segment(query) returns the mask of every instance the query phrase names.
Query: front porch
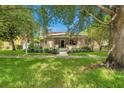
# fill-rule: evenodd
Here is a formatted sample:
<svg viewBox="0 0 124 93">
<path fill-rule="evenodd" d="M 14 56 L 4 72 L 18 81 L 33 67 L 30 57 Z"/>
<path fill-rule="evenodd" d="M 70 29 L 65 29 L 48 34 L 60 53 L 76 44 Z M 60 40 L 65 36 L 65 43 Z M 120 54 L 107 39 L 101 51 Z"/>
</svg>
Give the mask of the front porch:
<svg viewBox="0 0 124 93">
<path fill-rule="evenodd" d="M 62 48 L 70 49 L 75 48 L 79 48 L 84 45 L 85 45 L 85 43 L 83 39 L 75 39 L 77 38 L 71 39 L 67 39 L 61 38 L 63 39 L 48 39 L 47 42 L 47 46 L 49 47 Z"/>
<path fill-rule="evenodd" d="M 52 41 L 54 42 L 55 46 L 58 46 L 60 48 L 66 48 L 70 46 L 76 46 L 77 44 L 77 43 L 76 39 L 69 39 L 71 40 L 67 39 L 60 39 Z"/>
</svg>

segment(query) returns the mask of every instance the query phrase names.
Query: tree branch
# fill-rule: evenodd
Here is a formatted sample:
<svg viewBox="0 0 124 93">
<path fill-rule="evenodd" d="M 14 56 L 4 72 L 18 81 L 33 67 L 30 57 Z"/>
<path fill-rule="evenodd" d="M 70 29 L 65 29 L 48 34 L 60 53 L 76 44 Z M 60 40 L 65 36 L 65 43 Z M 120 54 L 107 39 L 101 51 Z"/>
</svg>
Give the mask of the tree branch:
<svg viewBox="0 0 124 93">
<path fill-rule="evenodd" d="M 104 12 L 110 15 L 114 15 L 115 14 L 113 10 L 112 12 L 112 10 L 105 7 L 101 5 L 97 5 L 98 9 L 99 8 Z"/>
<path fill-rule="evenodd" d="M 96 21 L 102 24 L 107 25 L 111 23 L 109 21 L 108 23 L 101 21 L 103 20 L 98 19 L 97 17 L 90 13 L 88 14 L 93 17 Z"/>
<path fill-rule="evenodd" d="M 102 8 L 102 11 L 108 13 L 112 16 L 112 19 L 108 22 L 104 22 L 91 13 L 89 13 L 89 12 L 85 10 L 86 13 L 91 16 L 98 22 L 105 25 L 109 25 L 116 17 L 118 15 L 111 10 L 103 6 L 98 5 L 99 8 Z"/>
<path fill-rule="evenodd" d="M 91 13 L 89 13 L 89 12 L 85 10 L 85 11 L 88 15 L 92 17 L 98 22 L 105 25 L 108 25 L 109 23 L 104 22 Z"/>
</svg>

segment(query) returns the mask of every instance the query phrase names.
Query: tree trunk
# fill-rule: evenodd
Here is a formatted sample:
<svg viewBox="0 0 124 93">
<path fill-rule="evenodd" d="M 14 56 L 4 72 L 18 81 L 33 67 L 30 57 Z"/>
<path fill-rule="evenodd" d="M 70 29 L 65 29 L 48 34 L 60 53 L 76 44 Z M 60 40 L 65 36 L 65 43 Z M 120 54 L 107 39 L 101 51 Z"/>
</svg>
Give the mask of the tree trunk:
<svg viewBox="0 0 124 93">
<path fill-rule="evenodd" d="M 27 36 L 25 42 L 26 42 L 25 46 L 26 44 L 25 53 L 27 56 L 28 52 L 28 41 Z"/>
<path fill-rule="evenodd" d="M 15 52 L 16 48 L 15 45 L 14 40 L 11 40 L 12 47 L 12 51 L 13 49 Z"/>
<path fill-rule="evenodd" d="M 94 51 L 94 42 L 95 41 L 91 40 L 91 50 Z"/>
<path fill-rule="evenodd" d="M 113 33 L 112 28 L 111 28 L 110 28 L 109 35 L 109 46 L 108 46 L 110 50 L 112 48 L 113 42 L 113 35 L 112 31 Z M 112 23 L 111 26 L 112 27 Z"/>
<path fill-rule="evenodd" d="M 120 6 L 118 9 L 117 13 L 117 17 L 115 19 L 112 24 L 112 41 L 113 39 L 112 43 L 112 47 L 110 51 L 109 52 L 108 56 L 106 60 L 106 62 L 105 62 L 107 67 L 115 68 L 119 68 L 124 67 L 123 63 L 124 59 L 124 6 Z"/>
<path fill-rule="evenodd" d="M 103 50 L 102 49 L 102 41 L 101 41 L 99 42 L 98 43 L 99 47 L 99 51 Z"/>
<path fill-rule="evenodd" d="M 99 51 L 102 51 L 102 45 L 99 46 Z"/>
</svg>

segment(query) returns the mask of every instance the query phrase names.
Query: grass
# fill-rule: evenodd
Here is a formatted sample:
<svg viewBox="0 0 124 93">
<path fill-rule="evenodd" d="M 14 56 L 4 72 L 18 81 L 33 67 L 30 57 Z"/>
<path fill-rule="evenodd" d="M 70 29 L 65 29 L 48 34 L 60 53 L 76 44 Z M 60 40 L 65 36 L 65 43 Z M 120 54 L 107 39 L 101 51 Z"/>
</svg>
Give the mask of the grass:
<svg viewBox="0 0 124 93">
<path fill-rule="evenodd" d="M 26 53 L 22 50 L 15 50 L 17 51 L 9 50 L 0 50 L 0 55 L 2 55 L 11 56 L 9 55 L 13 56 L 20 55 L 24 55 Z M 28 53 L 28 55 L 52 55 L 54 54 L 46 53 Z"/>
<path fill-rule="evenodd" d="M 102 51 L 100 52 L 81 52 L 69 53 L 69 55 L 78 56 L 86 56 L 90 55 L 103 56 L 107 56 L 108 52 L 104 52 Z"/>
<path fill-rule="evenodd" d="M 15 50 L 17 51 L 9 50 L 0 50 L 0 55 L 22 55 L 26 53 L 22 50 Z"/>
<path fill-rule="evenodd" d="M 44 55 L 45 56 L 54 55 L 56 54 L 44 53 L 28 53 L 28 55 L 33 55 L 31 56 L 36 55 Z"/>
<path fill-rule="evenodd" d="M 85 56 L 92 55 L 103 56 L 107 56 L 107 52 L 102 52 L 104 51 L 100 52 L 81 52 L 69 53 L 70 57 L 71 55 L 76 56 Z M 19 55 L 23 55 L 26 53 L 22 50 L 18 50 L 14 51 L 10 50 L 0 50 L 0 55 L 5 55 L 10 56 L 11 55 L 12 56 Z M 53 55 L 55 54 L 45 53 L 28 53 L 28 55 Z"/>
<path fill-rule="evenodd" d="M 34 88 L 35 87 L 50 88 L 57 87 L 55 88 L 62 87 L 77 87 L 94 87 L 92 88 L 101 87 L 124 87 L 124 72 L 113 70 L 105 68 L 104 67 L 91 69 L 87 67 L 89 67 L 92 64 L 100 63 L 101 61 L 102 60 L 97 60 L 93 58 L 77 58 L 79 59 L 73 58 L 74 59 L 66 58 L 48 58 L 50 59 L 44 58 L 42 59 L 26 58 L 2 58 L 0 60 L 0 87 L 19 87 L 17 88 L 24 87 L 30 87 Z M 87 70 L 83 70 L 86 68 L 87 68 Z"/>
</svg>

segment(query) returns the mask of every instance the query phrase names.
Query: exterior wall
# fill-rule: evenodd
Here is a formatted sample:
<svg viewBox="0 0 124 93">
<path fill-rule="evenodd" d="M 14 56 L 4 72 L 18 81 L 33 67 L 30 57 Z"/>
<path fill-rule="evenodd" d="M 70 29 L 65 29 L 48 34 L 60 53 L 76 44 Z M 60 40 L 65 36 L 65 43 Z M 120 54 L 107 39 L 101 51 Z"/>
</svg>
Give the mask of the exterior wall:
<svg viewBox="0 0 124 93">
<path fill-rule="evenodd" d="M 48 40 L 47 43 L 48 47 L 52 48 L 53 46 L 54 48 L 54 40 L 52 39 L 50 40 Z"/>
<path fill-rule="evenodd" d="M 12 47 L 10 42 L 2 41 L 1 40 L 2 44 L 0 47 L 1 50 L 12 50 Z M 14 41 L 15 43 L 15 45 L 22 45 L 22 43 L 21 39 L 18 39 Z"/>
<path fill-rule="evenodd" d="M 78 39 L 77 44 L 76 48 L 77 47 L 78 48 L 82 48 L 80 47 L 85 46 L 85 39 Z"/>
<path fill-rule="evenodd" d="M 72 48 L 76 48 L 76 45 L 67 45 L 67 47 L 70 51 Z"/>
<path fill-rule="evenodd" d="M 40 41 L 40 46 L 43 47 L 44 47 L 44 41 L 42 41 L 41 43 Z"/>
<path fill-rule="evenodd" d="M 55 48 L 53 47 L 58 48 L 61 46 L 61 40 L 62 40 L 66 41 L 64 42 L 65 44 L 65 48 L 69 49 L 76 48 L 81 48 L 81 47 L 86 45 L 85 40 L 85 38 L 78 38 L 78 41 L 76 38 L 72 39 L 71 40 L 77 41 L 76 45 L 72 45 L 74 44 L 70 45 L 70 40 L 68 38 L 53 38 L 55 39 L 50 38 L 48 39 L 47 40 L 47 41 L 46 45 L 44 41 L 43 41 L 39 44 L 43 47 L 46 47 Z"/>
<path fill-rule="evenodd" d="M 10 50 L 12 49 L 12 48 L 11 44 L 8 42 L 3 42 L 3 45 L 1 49 L 3 50 L 7 50 L 5 49 Z"/>
</svg>

